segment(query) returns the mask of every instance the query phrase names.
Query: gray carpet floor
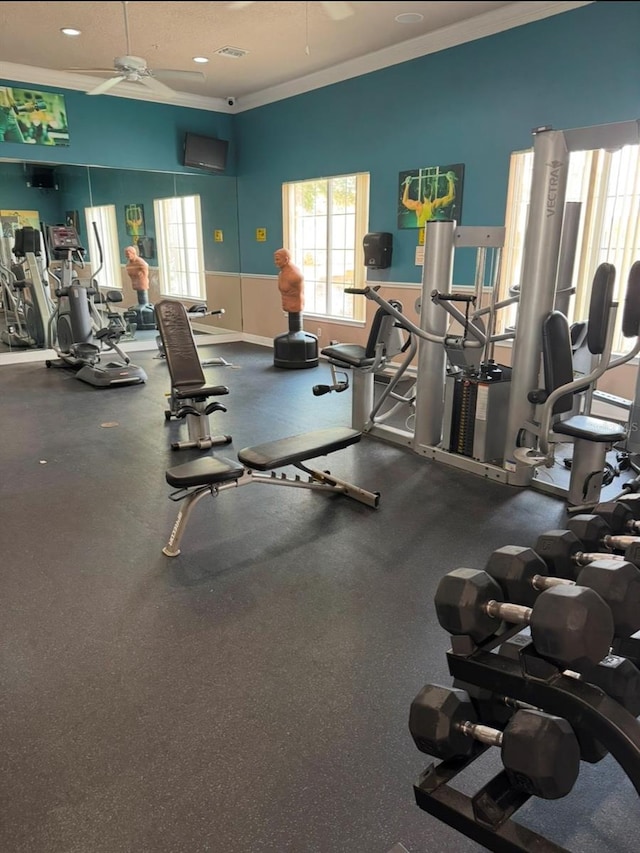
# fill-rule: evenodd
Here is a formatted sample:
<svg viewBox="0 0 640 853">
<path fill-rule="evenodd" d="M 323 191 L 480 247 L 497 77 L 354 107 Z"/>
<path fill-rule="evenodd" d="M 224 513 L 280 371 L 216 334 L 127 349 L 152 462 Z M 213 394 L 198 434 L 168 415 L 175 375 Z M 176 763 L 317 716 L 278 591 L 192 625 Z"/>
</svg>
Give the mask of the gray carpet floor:
<svg viewBox="0 0 640 853">
<path fill-rule="evenodd" d="M 249 485 L 198 503 L 177 559 L 161 553 L 180 506 L 170 500 L 165 469 L 201 455 L 199 451 L 171 451 L 170 442 L 185 435 L 185 424 L 165 421 L 168 366 L 152 352 L 139 352 L 134 359 L 149 374 L 146 385 L 96 390 L 69 373 L 34 362 L 0 369 L 1 629 L 0 849 L 5 853 L 386 853 L 399 844 L 411 853 L 472 853 L 479 846 L 416 806 L 412 786 L 430 759 L 416 750 L 407 728 L 410 703 L 425 682 L 450 683 L 446 655 L 450 640 L 434 618 L 433 595 L 441 575 L 457 566 L 482 567 L 492 550 L 505 545 L 533 545 L 539 533 L 565 525 L 565 505 L 554 496 L 493 482 L 372 438 L 323 459 L 321 467 L 381 495 L 379 509 L 301 489 Z M 211 416 L 212 431 L 232 434 L 233 443 L 214 452 L 231 458 L 242 447 L 350 421 L 350 393 L 313 397 L 311 385 L 330 381 L 326 363 L 312 370 L 277 370 L 269 349 L 240 343 L 203 348 L 203 357 L 222 356 L 238 367 L 207 368 L 209 381 L 229 386 L 225 411 Z M 640 818 L 636 789 L 609 755 L 596 765 L 584 765 L 572 794 L 559 801 L 529 801 L 516 819 L 576 853 L 636 853 Z M 500 768 L 499 750 L 492 749 L 459 780 L 471 792 Z"/>
</svg>

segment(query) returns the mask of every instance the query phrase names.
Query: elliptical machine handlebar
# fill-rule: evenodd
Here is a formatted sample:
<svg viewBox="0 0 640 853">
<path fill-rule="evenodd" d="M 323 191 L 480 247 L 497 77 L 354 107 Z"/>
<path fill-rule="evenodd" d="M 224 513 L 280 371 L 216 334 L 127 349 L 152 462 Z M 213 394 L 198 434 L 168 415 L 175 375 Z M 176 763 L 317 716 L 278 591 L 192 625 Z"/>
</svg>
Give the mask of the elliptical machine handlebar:
<svg viewBox="0 0 640 853">
<path fill-rule="evenodd" d="M 97 278 L 98 274 L 102 271 L 104 264 L 104 259 L 102 247 L 100 238 L 96 222 L 92 220 L 92 226 L 97 247 L 98 251 L 99 259 L 99 264 L 98 269 L 94 272 L 92 276 L 92 280 Z"/>
</svg>

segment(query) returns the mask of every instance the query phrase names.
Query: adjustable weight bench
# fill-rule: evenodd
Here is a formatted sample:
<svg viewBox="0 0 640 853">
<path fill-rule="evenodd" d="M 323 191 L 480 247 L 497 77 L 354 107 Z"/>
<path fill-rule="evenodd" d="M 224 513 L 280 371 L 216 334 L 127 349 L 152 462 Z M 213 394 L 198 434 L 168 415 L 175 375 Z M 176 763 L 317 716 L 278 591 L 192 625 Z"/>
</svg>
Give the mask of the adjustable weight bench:
<svg viewBox="0 0 640 853">
<path fill-rule="evenodd" d="M 318 471 L 303 464 L 309 460 L 336 452 L 359 442 L 362 434 L 358 430 L 342 427 L 317 430 L 242 449 L 237 454 L 239 462 L 224 458 L 210 456 L 199 458 L 167 470 L 165 475 L 168 484 L 178 490 L 170 494 L 171 501 L 185 501 L 178 514 L 168 541 L 162 550 L 166 556 L 175 557 L 180 553 L 180 544 L 193 508 L 206 495 L 216 496 L 219 492 L 251 483 L 261 483 L 310 489 L 331 494 L 340 494 L 375 508 L 379 505 L 380 493 L 368 491 L 335 477 L 328 471 Z M 298 475 L 291 477 L 283 472 L 277 474 L 276 469 L 292 466 L 308 474 L 308 480 L 304 480 Z"/>
<path fill-rule="evenodd" d="M 211 436 L 209 425 L 209 415 L 216 411 L 227 412 L 226 408 L 217 401 L 206 403 L 209 398 L 229 394 L 228 387 L 221 385 L 207 385 L 188 312 L 183 304 L 174 300 L 162 300 L 155 305 L 156 321 L 171 379 L 170 406 L 165 412 L 165 419 L 186 419 L 188 430 L 188 440 L 175 442 L 170 446 L 175 450 L 187 448 L 208 449 L 214 446 L 229 444 L 233 438 L 229 435 Z"/>
</svg>

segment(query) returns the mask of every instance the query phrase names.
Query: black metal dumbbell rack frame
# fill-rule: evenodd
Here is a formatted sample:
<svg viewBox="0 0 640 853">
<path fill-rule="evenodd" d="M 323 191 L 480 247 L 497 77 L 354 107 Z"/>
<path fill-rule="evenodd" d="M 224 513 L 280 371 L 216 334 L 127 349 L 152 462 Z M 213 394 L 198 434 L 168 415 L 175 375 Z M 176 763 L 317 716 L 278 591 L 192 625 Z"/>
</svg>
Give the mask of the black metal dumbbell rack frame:
<svg viewBox="0 0 640 853">
<path fill-rule="evenodd" d="M 496 653 L 497 648 L 520 631 L 521 627 L 515 626 L 479 645 L 466 636 L 454 636 L 447 657 L 450 674 L 456 680 L 527 703 L 546 712 L 566 719 L 576 731 L 585 731 L 602 745 L 617 761 L 640 795 L 640 722 L 628 711 L 598 688 L 564 673 L 554 665 L 527 647 L 516 659 Z M 532 796 L 512 786 L 505 772 L 501 771 L 471 797 L 450 786 L 450 782 L 486 749 L 480 748 L 467 758 L 430 763 L 414 785 L 415 799 L 419 807 L 495 853 L 570 853 L 566 849 L 515 821 L 512 817 Z M 637 661 L 640 654 L 640 632 L 634 636 L 633 654 L 627 655 Z"/>
</svg>

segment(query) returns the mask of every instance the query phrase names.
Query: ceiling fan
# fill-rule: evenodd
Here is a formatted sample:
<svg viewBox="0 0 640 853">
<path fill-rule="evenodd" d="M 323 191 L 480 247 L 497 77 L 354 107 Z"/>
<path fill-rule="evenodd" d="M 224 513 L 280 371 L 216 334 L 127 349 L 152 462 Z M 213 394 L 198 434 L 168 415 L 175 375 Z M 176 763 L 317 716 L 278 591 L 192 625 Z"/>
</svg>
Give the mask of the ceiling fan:
<svg viewBox="0 0 640 853">
<path fill-rule="evenodd" d="M 153 91 L 168 98 L 174 97 L 176 92 L 158 78 L 165 77 L 186 80 L 202 80 L 205 76 L 202 72 L 171 69 L 150 69 L 145 59 L 131 54 L 130 49 L 129 26 L 127 10 L 128 2 L 123 0 L 124 23 L 126 39 L 126 55 L 115 57 L 113 68 L 69 68 L 68 71 L 81 72 L 92 74 L 111 74 L 109 78 L 94 88 L 87 91 L 87 95 L 101 95 L 123 82 L 141 83 Z"/>
<path fill-rule="evenodd" d="M 355 11 L 349 2 L 332 2 L 332 0 L 327 0 L 319 4 L 329 18 L 335 21 L 343 20 L 355 14 Z M 240 10 L 253 4 L 257 0 L 237 0 L 237 2 L 231 2 L 227 5 L 230 10 Z"/>
</svg>

